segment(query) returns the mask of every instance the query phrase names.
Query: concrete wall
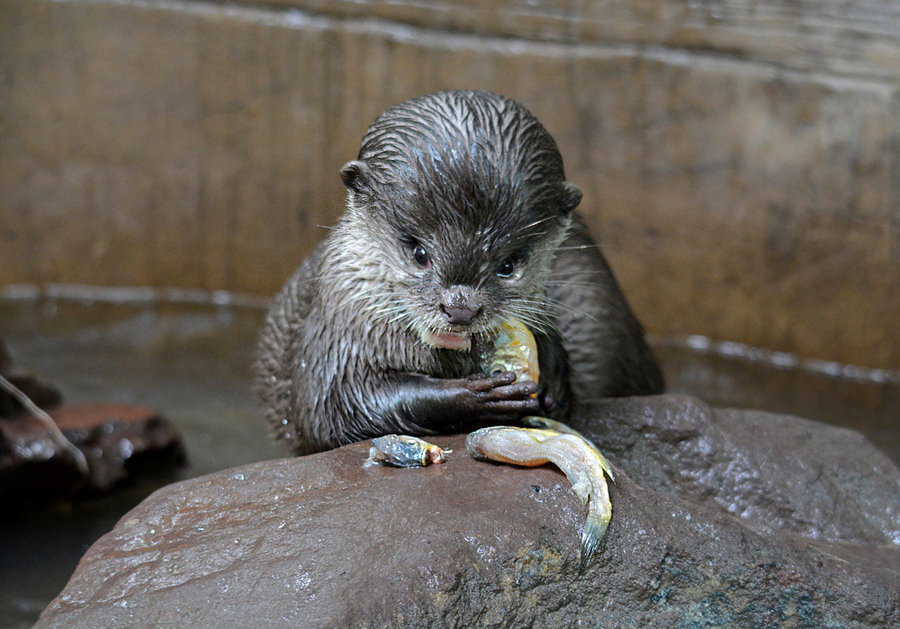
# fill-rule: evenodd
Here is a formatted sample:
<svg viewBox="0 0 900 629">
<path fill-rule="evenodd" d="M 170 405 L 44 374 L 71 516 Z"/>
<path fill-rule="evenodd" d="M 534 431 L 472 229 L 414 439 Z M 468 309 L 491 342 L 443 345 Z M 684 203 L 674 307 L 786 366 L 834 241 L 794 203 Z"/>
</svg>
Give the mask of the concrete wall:
<svg viewBox="0 0 900 629">
<path fill-rule="evenodd" d="M 582 206 L 636 311 L 654 336 L 700 334 L 813 357 L 876 367 L 900 368 L 900 10 L 895 3 L 863 1 L 569 1 L 486 0 L 374 3 L 351 1 L 280 0 L 230 5 L 200 2 L 3 0 L 0 4 L 0 285 L 66 283 L 112 286 L 173 286 L 272 294 L 340 213 L 343 193 L 336 172 L 357 151 L 360 135 L 375 115 L 392 103 L 437 89 L 467 87 L 494 90 L 519 99 L 543 121 L 560 143 L 569 177 L 586 191 Z"/>
</svg>

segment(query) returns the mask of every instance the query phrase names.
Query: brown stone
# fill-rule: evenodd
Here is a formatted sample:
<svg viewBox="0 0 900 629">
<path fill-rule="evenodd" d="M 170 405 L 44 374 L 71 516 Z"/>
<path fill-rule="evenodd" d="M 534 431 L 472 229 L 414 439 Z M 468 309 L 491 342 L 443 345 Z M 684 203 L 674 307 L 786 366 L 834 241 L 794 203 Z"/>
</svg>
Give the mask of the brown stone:
<svg viewBox="0 0 900 629">
<path fill-rule="evenodd" d="M 171 425 L 153 408 L 103 403 L 64 404 L 49 410 L 50 414 L 64 434 L 86 456 L 90 471 L 87 477 L 82 474 L 70 455 L 51 438 L 44 424 L 25 413 L 12 418 L 0 418 L 0 500 L 6 508 L 35 505 L 71 497 L 77 492 L 96 492 L 109 490 L 120 482 L 151 470 L 159 472 L 170 469 L 183 461 L 184 455 L 180 437 Z"/>
<path fill-rule="evenodd" d="M 175 484 L 158 491 L 129 513 L 88 551 L 66 588 L 41 615 L 36 627 L 231 626 L 295 627 L 396 626 L 473 627 L 644 626 L 896 626 L 900 620 L 900 472 L 859 436 L 795 418 L 748 412 L 712 410 L 690 398 L 664 396 L 623 401 L 580 416 L 595 438 L 614 425 L 616 483 L 611 486 L 613 520 L 596 557 L 583 573 L 578 568 L 582 509 L 563 474 L 550 467 L 521 468 L 477 462 L 465 454 L 462 436 L 433 439 L 454 452 L 446 463 L 422 469 L 364 468 L 368 442 L 306 457 L 258 463 Z"/>
<path fill-rule="evenodd" d="M 582 207 L 636 312 L 654 336 L 700 334 L 832 361 L 900 369 L 900 157 L 900 18 L 881 1 L 792 3 L 614 2 L 391 2 L 281 0 L 225 5 L 214 3 L 118 3 L 9 0 L 0 4 L 0 261 L 4 283 L 170 286 L 273 294 L 340 213 L 342 193 L 335 171 L 356 154 L 361 134 L 373 117 L 391 103 L 439 88 L 487 88 L 519 99 L 541 118 L 560 144 L 570 178 L 586 191 Z"/>
</svg>

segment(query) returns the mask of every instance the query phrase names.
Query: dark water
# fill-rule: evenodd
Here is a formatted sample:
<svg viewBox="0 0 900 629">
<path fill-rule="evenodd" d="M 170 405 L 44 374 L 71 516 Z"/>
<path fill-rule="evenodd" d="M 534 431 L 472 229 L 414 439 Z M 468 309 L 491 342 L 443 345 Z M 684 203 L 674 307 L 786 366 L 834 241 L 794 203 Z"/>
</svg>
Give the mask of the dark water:
<svg viewBox="0 0 900 629">
<path fill-rule="evenodd" d="M 5 338 L 16 363 L 59 387 L 67 401 L 106 401 L 150 406 L 160 409 L 182 434 L 190 463 L 166 480 L 176 480 L 250 462 L 285 456 L 268 439 L 248 384 L 255 339 L 264 319 L 261 309 L 191 304 L 90 304 L 66 300 L 0 300 L 0 336 Z M 803 416 L 860 430 L 896 462 L 900 462 L 900 385 L 895 381 L 876 383 L 837 378 L 800 369 L 774 367 L 771 362 L 698 351 L 682 343 L 661 341 L 656 347 L 670 390 L 694 394 L 716 405 L 764 409 Z M 52 598 L 60 592 L 86 549 L 128 510 L 165 481 L 157 479 L 124 488 L 111 496 L 60 506 L 14 518 L 0 517 L 0 627 L 29 627 Z"/>
<path fill-rule="evenodd" d="M 668 390 L 697 396 L 714 406 L 759 409 L 803 417 L 834 425 L 853 429 L 863 434 L 896 464 L 900 466 L 900 385 L 894 373 L 873 372 L 874 382 L 858 371 L 858 378 L 837 377 L 821 372 L 798 368 L 780 368 L 767 362 L 707 353 L 689 349 L 680 344 L 663 343 L 656 344 L 655 351 L 666 373 Z"/>
<path fill-rule="evenodd" d="M 286 455 L 269 442 L 248 384 L 254 344 L 264 316 L 260 310 L 217 307 L 93 305 L 64 302 L 0 304 L 0 335 L 5 338 L 16 365 L 27 368 L 61 389 L 65 401 L 108 401 L 159 408 L 181 433 L 188 455 L 188 465 L 174 474 L 174 481 L 242 464 Z M 106 498 L 89 500 L 12 520 L 0 517 L 0 627 L 30 627 L 50 600 L 59 593 L 87 548 L 163 481 L 158 480 L 131 487 Z"/>
</svg>

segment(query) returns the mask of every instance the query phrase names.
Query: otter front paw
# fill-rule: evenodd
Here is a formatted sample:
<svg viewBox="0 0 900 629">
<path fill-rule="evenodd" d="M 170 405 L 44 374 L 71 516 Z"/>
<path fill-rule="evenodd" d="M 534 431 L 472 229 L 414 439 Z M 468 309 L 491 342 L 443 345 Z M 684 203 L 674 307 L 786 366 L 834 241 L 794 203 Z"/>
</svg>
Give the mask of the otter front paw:
<svg viewBox="0 0 900 629">
<path fill-rule="evenodd" d="M 540 403 L 536 394 L 540 386 L 534 381 L 517 382 L 515 373 L 507 371 L 491 375 L 478 374 L 464 378 L 439 378 L 418 374 L 404 374 L 397 377 L 393 387 L 384 389 L 374 400 L 383 402 L 374 408 L 373 415 L 395 418 L 388 427 L 392 431 L 418 435 L 464 431 L 499 423 L 510 424 L 519 422 L 519 418 L 540 413 Z"/>
<path fill-rule="evenodd" d="M 516 423 L 521 416 L 534 414 L 540 411 L 540 401 L 535 397 L 540 385 L 533 381 L 516 381 L 517 375 L 509 370 L 491 375 L 474 375 L 464 380 L 454 382 L 462 385 L 456 399 L 474 420 L 481 422 L 495 422 Z"/>
</svg>

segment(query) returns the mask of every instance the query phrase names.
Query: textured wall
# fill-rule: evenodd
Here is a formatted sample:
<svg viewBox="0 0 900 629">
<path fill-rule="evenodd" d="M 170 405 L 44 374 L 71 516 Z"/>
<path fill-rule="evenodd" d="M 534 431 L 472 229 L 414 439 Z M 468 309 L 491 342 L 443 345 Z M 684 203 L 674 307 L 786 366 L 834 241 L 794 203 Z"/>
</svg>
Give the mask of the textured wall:
<svg viewBox="0 0 900 629">
<path fill-rule="evenodd" d="M 655 336 L 696 333 L 815 357 L 878 367 L 900 366 L 900 7 L 875 0 L 798 2 L 618 1 L 595 2 L 474 0 L 429 3 L 289 0 L 239 4 L 4 0 L 0 5 L 0 283 L 70 283 L 196 287 L 271 295 L 339 214 L 342 196 L 336 170 L 355 155 L 362 132 L 376 114 L 394 102 L 439 88 L 488 88 L 518 98 L 541 118 L 560 143 L 570 179 L 585 189 L 583 207 L 637 313 Z"/>
</svg>

